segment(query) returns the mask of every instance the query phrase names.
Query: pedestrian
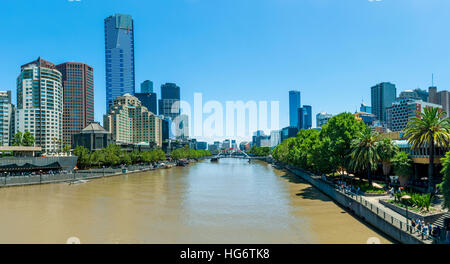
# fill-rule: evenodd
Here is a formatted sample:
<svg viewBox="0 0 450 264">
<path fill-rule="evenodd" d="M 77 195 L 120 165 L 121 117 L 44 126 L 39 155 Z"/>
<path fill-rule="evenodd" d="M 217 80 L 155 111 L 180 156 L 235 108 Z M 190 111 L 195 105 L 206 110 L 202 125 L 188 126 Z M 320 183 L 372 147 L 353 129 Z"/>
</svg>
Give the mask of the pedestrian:
<svg viewBox="0 0 450 264">
<path fill-rule="evenodd" d="M 411 220 L 411 225 L 414 232 L 415 232 L 416 223 L 414 219 Z"/>
<path fill-rule="evenodd" d="M 357 191 L 356 192 L 358 196 L 360 192 L 360 187 L 358 185 Z"/>
<path fill-rule="evenodd" d="M 395 193 L 394 187 L 391 187 L 390 192 L 390 196 L 391 198 L 394 197 L 394 191 Z"/>
</svg>

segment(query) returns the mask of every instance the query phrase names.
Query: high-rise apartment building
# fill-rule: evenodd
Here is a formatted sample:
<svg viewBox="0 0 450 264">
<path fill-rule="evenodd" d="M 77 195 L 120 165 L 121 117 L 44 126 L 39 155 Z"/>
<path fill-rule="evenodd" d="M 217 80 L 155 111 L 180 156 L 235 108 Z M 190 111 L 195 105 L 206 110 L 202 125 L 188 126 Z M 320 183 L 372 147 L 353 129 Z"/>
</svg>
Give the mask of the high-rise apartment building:
<svg viewBox="0 0 450 264">
<path fill-rule="evenodd" d="M 14 131 L 14 113 L 15 111 L 14 106 L 11 102 L 11 91 L 0 91 L 0 146 L 6 146 L 10 145 Z"/>
<path fill-rule="evenodd" d="M 135 73 L 134 38 L 134 29 L 133 20 L 130 15 L 118 14 L 110 16 L 104 20 L 105 42 L 106 87 L 106 102 L 107 110 L 116 97 L 124 95 L 125 93 L 134 94 L 135 90 Z"/>
<path fill-rule="evenodd" d="M 34 61 L 21 66 L 21 72 L 17 79 L 17 108 L 15 116 L 15 131 L 23 132 L 28 131 L 35 137 L 35 146 L 41 146 L 44 152 L 49 153 L 53 153 L 57 152 L 61 149 L 62 141 L 62 125 L 63 103 L 63 97 L 62 76 L 54 64 L 45 60 L 39 58 Z"/>
<path fill-rule="evenodd" d="M 146 109 L 136 97 L 126 93 L 125 95 L 117 97 L 113 102 L 113 104 L 110 108 L 106 117 L 105 124 L 105 128 L 112 133 L 113 140 L 117 143 L 122 144 L 135 144 L 144 142 L 147 143 L 154 143 L 161 148 L 162 144 L 162 119 Z"/>
<path fill-rule="evenodd" d="M 293 91 L 289 91 L 289 126 L 294 127 L 298 127 L 299 125 L 299 121 L 298 110 L 301 106 L 301 96 L 300 91 L 296 91 L 292 90 Z"/>
<path fill-rule="evenodd" d="M 94 83 L 93 68 L 87 64 L 74 62 L 67 62 L 56 66 L 56 69 L 62 74 L 63 92 L 63 146 L 68 145 L 72 146 L 72 138 L 74 134 L 77 134 L 91 123 L 94 122 Z"/>
<path fill-rule="evenodd" d="M 397 94 L 395 85 L 388 82 L 384 82 L 371 87 L 371 94 L 372 114 L 374 114 L 379 121 L 385 122 L 387 121 L 386 114 L 386 109 L 391 106 L 396 99 L 396 94 Z"/>
</svg>

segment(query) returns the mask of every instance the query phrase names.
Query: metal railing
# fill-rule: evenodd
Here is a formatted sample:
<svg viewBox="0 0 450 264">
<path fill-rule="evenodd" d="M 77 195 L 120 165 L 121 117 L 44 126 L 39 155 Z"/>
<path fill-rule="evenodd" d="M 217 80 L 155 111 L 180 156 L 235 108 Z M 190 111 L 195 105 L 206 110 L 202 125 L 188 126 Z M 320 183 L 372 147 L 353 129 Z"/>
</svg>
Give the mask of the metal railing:
<svg viewBox="0 0 450 264">
<path fill-rule="evenodd" d="M 388 222 L 393 226 L 405 232 L 409 233 L 414 236 L 414 237 L 427 243 L 441 243 L 444 241 L 439 238 L 434 237 L 430 235 L 428 231 L 425 233 L 420 230 L 416 227 L 412 227 L 407 219 L 407 222 L 398 219 L 387 212 L 382 208 L 368 201 L 358 194 L 354 193 L 350 191 L 342 190 L 334 184 L 334 190 L 339 192 L 347 197 L 352 199 L 365 207 L 387 222 Z"/>
<path fill-rule="evenodd" d="M 290 170 L 296 170 L 309 175 L 313 179 L 325 183 L 324 187 L 329 189 L 326 192 L 330 193 L 330 191 L 336 191 L 351 199 L 365 207 L 385 221 L 389 223 L 396 228 L 412 235 L 419 240 L 425 243 L 435 243 L 437 244 L 444 243 L 445 239 L 442 239 L 442 237 L 435 237 L 431 236 L 427 231 L 426 235 L 422 230 L 418 230 L 417 227 L 412 227 L 408 221 L 406 222 L 398 219 L 387 212 L 382 208 L 370 202 L 365 199 L 360 195 L 350 191 L 342 190 L 339 186 L 334 183 L 327 180 L 323 180 L 321 176 L 315 175 L 310 172 L 306 171 L 302 169 L 296 168 L 289 166 Z M 445 232 L 442 229 L 441 232 Z"/>
<path fill-rule="evenodd" d="M 71 172 L 40 174 L 18 175 L 6 175 L 0 176 L 0 187 L 11 186 L 52 183 L 72 181 L 82 179 L 91 179 L 112 176 L 117 175 L 122 173 L 123 168 L 101 168 L 97 169 L 85 170 L 80 170 Z M 132 172 L 152 170 L 154 168 L 150 165 L 129 165 L 131 166 L 124 167 L 128 172 Z"/>
</svg>

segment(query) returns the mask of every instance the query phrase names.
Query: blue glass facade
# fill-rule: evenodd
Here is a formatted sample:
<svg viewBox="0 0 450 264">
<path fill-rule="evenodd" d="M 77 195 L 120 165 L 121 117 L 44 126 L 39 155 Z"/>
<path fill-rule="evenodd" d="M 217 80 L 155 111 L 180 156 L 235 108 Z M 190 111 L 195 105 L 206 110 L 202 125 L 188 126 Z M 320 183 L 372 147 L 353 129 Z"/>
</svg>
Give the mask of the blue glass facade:
<svg viewBox="0 0 450 264">
<path fill-rule="evenodd" d="M 153 93 L 153 82 L 149 80 L 147 80 L 141 83 L 141 93 Z"/>
<path fill-rule="evenodd" d="M 140 93 L 135 93 L 135 97 L 136 97 L 141 101 L 142 105 L 146 107 L 148 110 L 156 115 L 157 115 L 157 97 L 156 93 L 146 93 L 142 92 Z"/>
<path fill-rule="evenodd" d="M 130 15 L 117 14 L 114 16 L 110 16 L 104 20 L 105 38 L 105 54 L 106 76 L 106 105 L 108 110 L 115 97 L 124 95 L 125 93 L 134 94 L 135 92 L 135 71 L 134 48 L 134 32 L 133 21 Z"/>
<path fill-rule="evenodd" d="M 298 113 L 301 103 L 301 98 L 300 91 L 289 91 L 289 125 L 292 127 L 298 127 Z"/>
<path fill-rule="evenodd" d="M 298 129 L 311 129 L 312 127 L 312 107 L 309 105 L 303 105 L 303 107 L 298 109 Z"/>
</svg>

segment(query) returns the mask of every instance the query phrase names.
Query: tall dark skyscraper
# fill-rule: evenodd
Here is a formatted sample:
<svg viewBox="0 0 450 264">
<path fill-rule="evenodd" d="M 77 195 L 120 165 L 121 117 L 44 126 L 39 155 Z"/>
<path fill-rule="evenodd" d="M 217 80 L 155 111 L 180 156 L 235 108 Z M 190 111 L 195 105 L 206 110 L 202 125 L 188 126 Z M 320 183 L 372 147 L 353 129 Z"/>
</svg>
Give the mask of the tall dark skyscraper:
<svg viewBox="0 0 450 264">
<path fill-rule="evenodd" d="M 149 80 L 145 80 L 145 81 L 141 83 L 141 93 L 153 93 L 153 82 Z"/>
<path fill-rule="evenodd" d="M 161 98 L 159 101 L 159 115 L 163 115 L 165 117 L 169 117 L 173 120 L 178 116 L 180 115 L 180 111 L 179 106 L 175 111 L 173 114 L 172 109 L 172 105 L 175 103 L 180 101 L 180 87 L 173 83 L 167 83 L 161 86 Z"/>
<path fill-rule="evenodd" d="M 104 19 L 105 37 L 105 53 L 106 75 L 106 104 L 107 110 L 116 97 L 124 95 L 125 93 L 134 94 L 135 92 L 135 71 L 134 48 L 134 31 L 133 20 L 130 15 L 118 14 Z"/>
<path fill-rule="evenodd" d="M 301 108 L 301 98 L 300 91 L 289 91 L 289 126 L 294 127 L 298 127 L 298 109 Z"/>
<path fill-rule="evenodd" d="M 139 93 L 135 93 L 135 97 L 136 97 L 141 101 L 142 105 L 146 107 L 149 111 L 157 115 L 157 97 L 156 93 L 153 93 L 153 84 L 152 82 L 147 80 L 148 81 L 144 81 L 141 85 L 141 92 Z"/>
<path fill-rule="evenodd" d="M 56 69 L 62 74 L 63 92 L 63 145 L 72 145 L 72 135 L 80 132 L 84 128 L 94 121 L 94 85 L 93 68 L 90 66 L 82 63 L 68 62 L 56 66 Z"/>
<path fill-rule="evenodd" d="M 312 107 L 309 105 L 303 105 L 303 107 L 299 108 L 298 111 L 298 129 L 311 129 L 312 127 Z"/>
<path fill-rule="evenodd" d="M 383 122 L 387 122 L 386 108 L 390 107 L 396 99 L 396 86 L 393 84 L 388 82 L 384 82 L 371 87 L 371 96 L 372 112 L 377 118 L 379 120 Z"/>
</svg>

